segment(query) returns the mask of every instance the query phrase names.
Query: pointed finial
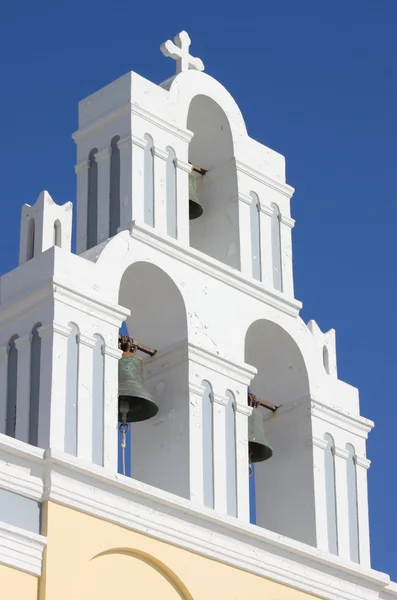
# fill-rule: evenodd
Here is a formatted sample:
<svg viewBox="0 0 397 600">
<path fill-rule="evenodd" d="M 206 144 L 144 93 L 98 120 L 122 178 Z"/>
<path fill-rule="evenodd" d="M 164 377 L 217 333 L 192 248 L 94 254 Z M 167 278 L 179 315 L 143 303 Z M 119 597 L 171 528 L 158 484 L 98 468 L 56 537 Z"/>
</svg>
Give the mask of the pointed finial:
<svg viewBox="0 0 397 600">
<path fill-rule="evenodd" d="M 204 71 L 204 65 L 200 58 L 194 57 L 189 53 L 189 48 L 191 44 L 191 39 L 186 31 L 182 31 L 174 37 L 174 43 L 170 40 L 167 41 L 160 46 L 160 49 L 163 54 L 176 60 L 176 70 L 177 74 L 190 69 L 201 71 Z"/>
</svg>

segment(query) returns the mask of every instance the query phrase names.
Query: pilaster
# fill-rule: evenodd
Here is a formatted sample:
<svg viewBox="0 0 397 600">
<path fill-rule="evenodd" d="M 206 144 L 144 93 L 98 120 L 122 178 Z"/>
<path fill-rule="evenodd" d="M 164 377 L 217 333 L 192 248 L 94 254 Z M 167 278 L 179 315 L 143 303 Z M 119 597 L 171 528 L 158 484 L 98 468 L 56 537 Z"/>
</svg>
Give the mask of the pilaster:
<svg viewBox="0 0 397 600">
<path fill-rule="evenodd" d="M 371 464 L 369 460 L 364 457 L 355 455 L 354 459 L 356 467 L 357 497 L 358 525 L 359 551 L 359 563 L 365 567 L 370 567 L 371 562 L 370 557 L 370 548 L 368 498 L 367 472 Z"/>
<path fill-rule="evenodd" d="M 347 451 L 343 449 L 334 446 L 333 451 L 335 463 L 335 486 L 337 514 L 338 555 L 347 560 L 350 560 L 349 524 L 347 487 L 346 466 L 346 462 L 349 455 Z"/>
<path fill-rule="evenodd" d="M 77 457 L 92 462 L 93 448 L 92 438 L 93 434 L 93 351 L 96 341 L 95 339 L 79 333 L 79 344 L 78 387 L 77 426 Z"/>
<path fill-rule="evenodd" d="M 4 345 L 0 347 L 0 433 L 5 434 L 6 432 L 6 418 L 7 396 L 7 386 L 8 364 L 8 345 Z"/>
<path fill-rule="evenodd" d="M 168 156 L 167 152 L 153 146 L 154 166 L 154 225 L 157 232 L 162 235 L 165 235 L 167 230 L 166 217 L 166 163 Z"/>
<path fill-rule="evenodd" d="M 294 297 L 293 274 L 292 251 L 292 228 L 294 227 L 295 221 L 289 217 L 280 214 L 280 238 L 281 248 L 282 270 L 282 279 L 283 293 L 287 296 L 292 298 Z"/>
<path fill-rule="evenodd" d="M 238 196 L 239 228 L 241 241 L 240 244 L 240 268 L 241 272 L 245 277 L 250 278 L 252 277 L 252 254 L 251 249 L 252 245 L 251 218 L 251 205 L 254 199 L 240 192 Z"/>
<path fill-rule="evenodd" d="M 110 190 L 110 155 L 111 157 L 110 147 L 106 147 L 94 155 L 97 163 L 98 173 L 98 226 L 97 239 L 99 244 L 108 239 L 109 238 Z"/>
<path fill-rule="evenodd" d="M 88 178 L 89 160 L 84 160 L 75 166 L 75 170 L 77 181 L 77 218 L 76 223 L 77 231 L 76 248 L 77 254 L 80 254 L 87 249 L 87 227 L 88 205 Z"/>
<path fill-rule="evenodd" d="M 250 519 L 250 508 L 249 485 L 248 435 L 248 419 L 252 412 L 252 408 L 247 405 L 235 401 L 234 404 L 236 428 L 236 476 L 237 498 L 237 516 L 239 520 L 248 523 Z M 246 397 L 246 389 L 244 393 L 243 397 Z"/>
<path fill-rule="evenodd" d="M 103 466 L 108 469 L 117 472 L 118 466 L 118 362 L 122 355 L 122 351 L 117 348 L 113 348 L 105 345 L 103 348 L 104 358 L 104 424 L 103 422 L 104 430 Z"/>
<path fill-rule="evenodd" d="M 183 161 L 176 157 L 175 162 L 177 170 L 176 175 L 177 201 L 176 199 L 177 207 L 177 238 L 180 243 L 187 246 L 189 245 L 189 174 L 192 168 L 190 164 Z"/>
<path fill-rule="evenodd" d="M 222 514 L 227 514 L 227 483 L 226 479 L 227 469 L 226 442 L 226 407 L 229 401 L 227 397 L 214 393 L 212 397 L 213 405 L 213 446 L 214 468 L 214 507 L 216 511 Z"/>
<path fill-rule="evenodd" d="M 31 333 L 16 338 L 15 343 L 18 353 L 17 381 L 16 426 L 16 430 L 15 437 L 20 440 L 27 443 L 29 442 L 30 399 L 30 370 L 31 348 Z"/>
<path fill-rule="evenodd" d="M 314 485 L 315 511 L 316 538 L 317 542 L 317 547 L 322 550 L 329 552 L 330 548 L 327 523 L 327 504 L 324 467 L 325 461 L 324 452 L 327 447 L 327 441 L 319 438 L 314 438 L 309 442 L 313 450 L 313 463 Z"/>
<path fill-rule="evenodd" d="M 265 287 L 272 289 L 273 287 L 273 273 L 272 250 L 272 218 L 273 210 L 271 207 L 261 203 L 260 206 L 260 212 L 259 216 L 260 220 L 260 236 L 261 258 L 261 265 L 262 281 Z"/>
<path fill-rule="evenodd" d="M 133 198 L 138 198 L 133 192 L 134 179 L 133 166 L 133 156 L 132 135 L 127 135 L 119 140 L 117 143 L 118 148 L 120 152 L 120 225 L 121 229 L 125 229 L 130 223 L 135 216 L 133 218 Z M 143 170 L 140 175 L 141 180 L 143 176 Z M 140 197 L 140 202 L 142 202 L 143 194 Z"/>
<path fill-rule="evenodd" d="M 189 404 L 190 408 L 189 423 L 190 432 L 189 439 L 190 466 L 189 475 L 190 499 L 195 502 L 202 505 L 204 502 L 204 489 L 203 472 L 204 468 L 203 451 L 202 418 L 202 407 L 203 403 L 204 387 L 191 382 L 189 385 Z"/>
</svg>

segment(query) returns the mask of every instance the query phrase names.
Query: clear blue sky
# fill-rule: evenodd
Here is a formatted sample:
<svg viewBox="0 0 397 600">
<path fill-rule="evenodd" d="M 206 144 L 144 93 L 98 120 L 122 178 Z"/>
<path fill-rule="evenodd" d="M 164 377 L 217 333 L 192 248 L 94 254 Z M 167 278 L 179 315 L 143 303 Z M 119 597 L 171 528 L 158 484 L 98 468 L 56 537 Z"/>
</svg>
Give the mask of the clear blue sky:
<svg viewBox="0 0 397 600">
<path fill-rule="evenodd" d="M 315 318 L 323 330 L 336 327 L 340 377 L 361 389 L 361 413 L 377 423 L 368 443 L 368 457 L 372 460 L 369 482 L 373 567 L 390 573 L 397 580 L 396 448 L 397 404 L 395 380 L 397 325 L 395 306 L 396 219 L 397 125 L 397 0 L 262 0 L 234 3 L 226 0 L 121 2 L 73 1 L 3 2 L 0 11 L 0 71 L 1 191 L 0 252 L 0 273 L 17 265 L 20 204 L 34 202 L 41 189 L 48 189 L 58 204 L 75 198 L 75 148 L 70 135 L 77 129 L 77 101 L 131 69 L 158 83 L 173 74 L 174 62 L 160 55 L 159 44 L 185 28 L 193 39 L 192 52 L 203 59 L 207 72 L 222 82 L 238 101 L 251 136 L 287 156 L 287 181 L 297 189 L 291 205 L 296 224 L 293 237 L 296 295 L 304 304 L 303 319 Z"/>
</svg>

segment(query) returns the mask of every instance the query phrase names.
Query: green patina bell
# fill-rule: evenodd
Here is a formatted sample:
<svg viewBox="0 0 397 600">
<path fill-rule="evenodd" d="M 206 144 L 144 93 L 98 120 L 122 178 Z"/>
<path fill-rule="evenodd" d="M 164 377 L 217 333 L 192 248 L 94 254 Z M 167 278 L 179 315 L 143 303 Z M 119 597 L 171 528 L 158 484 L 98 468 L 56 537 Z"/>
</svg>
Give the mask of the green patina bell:
<svg viewBox="0 0 397 600">
<path fill-rule="evenodd" d="M 118 389 L 119 411 L 118 418 L 119 422 L 137 422 L 147 420 L 155 416 L 158 411 L 158 407 L 149 393 L 145 388 L 143 384 L 143 363 L 141 358 L 133 353 L 125 352 L 119 361 L 118 366 Z"/>
<path fill-rule="evenodd" d="M 189 220 L 195 219 L 199 217 L 203 214 L 203 208 L 198 199 L 197 188 L 197 178 L 193 173 L 189 173 Z"/>
<path fill-rule="evenodd" d="M 258 407 L 254 407 L 248 421 L 248 431 L 249 453 L 249 459 L 250 463 L 262 462 L 271 458 L 273 454 L 273 450 L 268 444 L 265 437 L 262 412 Z"/>
</svg>

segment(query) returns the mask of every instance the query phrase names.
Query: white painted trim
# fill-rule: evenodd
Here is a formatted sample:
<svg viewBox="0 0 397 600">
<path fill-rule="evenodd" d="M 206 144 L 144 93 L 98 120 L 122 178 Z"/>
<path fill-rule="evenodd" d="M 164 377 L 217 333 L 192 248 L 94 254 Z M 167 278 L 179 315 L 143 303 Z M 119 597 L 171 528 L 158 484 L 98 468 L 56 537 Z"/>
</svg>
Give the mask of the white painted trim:
<svg viewBox="0 0 397 600">
<path fill-rule="evenodd" d="M 353 434 L 366 439 L 374 424 L 371 420 L 357 415 L 353 415 L 345 412 L 339 407 L 329 406 L 314 398 L 311 398 L 311 412 L 312 416 L 339 427 Z"/>
<path fill-rule="evenodd" d="M 289 199 L 292 198 L 295 191 L 294 188 L 285 183 L 277 181 L 270 177 L 256 170 L 240 160 L 236 159 L 235 164 L 238 171 L 273 189 L 277 190 Z"/>
<path fill-rule="evenodd" d="M 232 359 L 225 357 L 221 357 L 208 349 L 197 346 L 192 343 L 188 343 L 188 351 L 189 359 L 213 371 L 223 374 L 237 382 L 249 385 L 254 377 L 257 373 L 257 369 L 245 363 L 232 361 Z"/>
<path fill-rule="evenodd" d="M 43 536 L 0 522 L 0 563 L 7 566 L 18 569 L 22 571 L 36 576 L 40 576 L 42 572 L 42 564 L 43 552 L 47 542 L 47 538 Z"/>
</svg>

